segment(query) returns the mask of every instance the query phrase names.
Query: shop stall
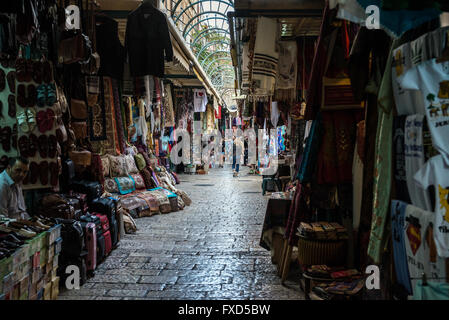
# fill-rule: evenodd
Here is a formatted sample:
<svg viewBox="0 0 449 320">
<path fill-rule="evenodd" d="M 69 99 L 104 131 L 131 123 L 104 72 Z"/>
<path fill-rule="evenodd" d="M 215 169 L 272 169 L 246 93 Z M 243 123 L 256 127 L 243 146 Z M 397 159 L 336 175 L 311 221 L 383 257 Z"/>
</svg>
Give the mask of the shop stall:
<svg viewBox="0 0 449 320">
<path fill-rule="evenodd" d="M 288 277 L 290 268 L 299 268 L 302 275 L 301 282 L 307 298 L 322 299 L 448 299 L 447 220 L 447 148 L 449 141 L 444 137 L 448 114 L 446 106 L 447 94 L 448 31 L 442 13 L 449 9 L 443 1 L 432 1 L 419 5 L 411 1 L 403 1 L 400 5 L 384 1 L 333 1 L 274 4 L 260 1 L 251 2 L 242 0 L 235 3 L 236 11 L 228 16 L 234 28 L 233 43 L 240 91 L 248 96 L 243 105 L 245 117 L 255 117 L 257 126 L 263 128 L 286 125 L 290 147 L 294 156 L 291 178 L 285 186 L 277 176 L 264 177 L 264 194 L 267 188 L 288 193 L 273 193 L 268 204 L 260 245 L 272 251 L 273 260 L 283 281 Z M 292 199 L 288 209 L 273 210 L 271 203 L 275 198 Z M 376 290 L 367 290 L 365 282 L 374 271 L 380 277 Z M 374 5 L 379 15 L 370 20 L 365 11 L 369 5 Z"/>
</svg>

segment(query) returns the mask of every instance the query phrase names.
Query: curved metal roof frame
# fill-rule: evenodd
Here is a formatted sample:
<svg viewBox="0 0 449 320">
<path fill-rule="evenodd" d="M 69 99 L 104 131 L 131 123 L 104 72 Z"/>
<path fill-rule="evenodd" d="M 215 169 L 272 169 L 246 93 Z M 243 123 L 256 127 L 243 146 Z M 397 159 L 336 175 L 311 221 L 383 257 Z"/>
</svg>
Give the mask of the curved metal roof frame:
<svg viewBox="0 0 449 320">
<path fill-rule="evenodd" d="M 211 61 L 205 69 L 204 69 L 207 74 L 209 74 L 210 69 L 214 62 L 221 61 L 226 61 L 231 62 L 230 66 L 231 64 L 232 66 L 232 61 L 231 57 L 218 57 L 211 60 Z"/>
<path fill-rule="evenodd" d="M 175 5 L 172 10 L 173 12 L 177 12 L 176 11 L 178 7 L 182 2 L 184 0 L 178 0 L 178 1 Z M 197 1 L 199 2 L 195 4 L 199 4 L 205 2 L 215 2 L 218 0 L 200 0 L 202 1 Z M 234 1 L 230 0 L 228 0 L 228 2 L 233 8 L 234 4 Z"/>
<path fill-rule="evenodd" d="M 222 32 L 228 35 L 230 35 L 230 33 L 228 30 L 216 27 L 212 28 L 209 28 L 202 31 L 195 37 L 191 45 L 191 46 L 195 45 L 198 41 L 199 40 L 213 31 L 216 31 L 216 33 L 220 33 Z"/>
<path fill-rule="evenodd" d="M 185 26 L 182 34 L 185 39 L 187 37 L 186 36 L 190 34 L 190 33 L 196 26 L 205 21 L 212 20 L 222 20 L 226 22 L 228 22 L 227 15 L 224 14 L 220 12 L 214 11 L 206 11 L 196 15 L 189 19 L 188 23 Z M 196 23 L 190 26 L 195 19 L 201 16 L 207 15 L 209 14 L 215 14 L 219 16 L 217 17 L 210 17 L 203 19 L 201 19 Z"/>
<path fill-rule="evenodd" d="M 227 5 L 227 7 L 225 11 L 230 7 L 233 7 L 233 5 L 230 1 L 218 0 L 212 0 L 214 1 L 208 0 L 201 0 L 193 3 L 189 3 L 191 4 L 182 10 L 179 14 L 180 15 L 176 15 L 176 19 L 174 19 L 175 23 L 177 23 L 183 14 L 187 12 L 188 10 L 196 5 L 201 4 L 205 2 L 210 2 L 208 3 L 215 2 L 222 3 L 226 5 Z M 181 0 L 177 3 L 177 4 L 173 10 L 173 12 L 172 17 L 175 18 L 175 10 L 176 10 L 178 5 L 183 1 Z"/>
<path fill-rule="evenodd" d="M 234 71 L 234 69 L 232 65 L 218 65 L 218 66 L 211 70 L 211 73 L 210 71 L 209 76 L 212 77 L 216 72 L 221 71 L 225 71 L 222 69 L 226 69 L 229 70 Z"/>
<path fill-rule="evenodd" d="M 230 48 L 231 44 L 229 39 L 229 42 L 228 42 L 221 40 L 215 40 L 207 43 L 199 50 L 196 56 L 197 56 L 197 58 L 201 56 L 201 55 L 204 51 L 206 49 L 215 44 L 221 44 L 228 45 Z"/>
<path fill-rule="evenodd" d="M 207 56 L 200 62 L 201 66 L 204 67 L 206 61 L 207 62 L 210 58 L 211 57 L 215 56 L 213 55 L 222 54 L 227 54 L 230 52 L 222 50 L 218 50 L 213 52 L 212 52 Z"/>
</svg>

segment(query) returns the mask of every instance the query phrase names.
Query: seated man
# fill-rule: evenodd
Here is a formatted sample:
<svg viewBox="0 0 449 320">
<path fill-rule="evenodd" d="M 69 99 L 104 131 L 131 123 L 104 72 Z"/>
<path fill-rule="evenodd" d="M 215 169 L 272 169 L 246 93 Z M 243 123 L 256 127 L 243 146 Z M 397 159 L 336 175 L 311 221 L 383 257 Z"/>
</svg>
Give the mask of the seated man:
<svg viewBox="0 0 449 320">
<path fill-rule="evenodd" d="M 0 174 L 0 214 L 4 215 L 10 218 L 17 219 L 27 219 L 30 217 L 27 213 L 21 185 L 22 182 L 27 175 L 29 167 L 29 162 L 26 158 L 20 157 L 10 158 L 8 167 Z"/>
</svg>

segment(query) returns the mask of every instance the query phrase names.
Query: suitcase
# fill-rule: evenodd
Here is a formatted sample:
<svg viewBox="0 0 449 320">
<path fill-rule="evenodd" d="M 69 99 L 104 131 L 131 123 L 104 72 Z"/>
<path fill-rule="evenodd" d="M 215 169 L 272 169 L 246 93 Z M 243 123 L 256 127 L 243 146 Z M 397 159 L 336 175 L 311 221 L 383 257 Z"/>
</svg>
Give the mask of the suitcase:
<svg viewBox="0 0 449 320">
<path fill-rule="evenodd" d="M 111 234 L 111 239 L 113 249 L 114 248 L 117 246 L 118 242 L 118 224 L 116 219 L 111 219 L 111 220 L 109 223 L 109 230 Z"/>
<path fill-rule="evenodd" d="M 115 201 L 109 198 L 98 198 L 93 200 L 90 206 L 90 211 L 98 213 L 103 214 L 107 216 L 110 221 L 112 217 L 116 218 L 116 206 L 117 206 Z"/>
<path fill-rule="evenodd" d="M 79 269 L 80 275 L 79 273 L 80 279 L 80 286 L 84 285 L 86 283 L 87 279 L 87 269 L 85 261 L 86 255 L 87 257 L 87 252 L 83 251 L 79 257 L 67 259 L 63 257 L 60 258 L 58 267 L 57 274 L 60 278 L 60 283 L 65 283 L 67 278 L 71 274 L 67 274 L 66 271 L 67 267 L 73 265 L 77 266 Z"/>
<path fill-rule="evenodd" d="M 105 242 L 105 256 L 108 256 L 112 250 L 112 242 L 111 235 L 110 231 L 107 231 L 103 233 L 104 238 Z"/>
<path fill-rule="evenodd" d="M 97 213 L 92 214 L 96 216 L 100 219 L 102 227 L 103 233 L 107 231 L 109 231 L 109 221 L 106 215 L 104 215 Z"/>
<path fill-rule="evenodd" d="M 74 192 L 72 192 L 67 195 L 66 194 L 66 198 L 72 198 L 78 200 L 80 204 L 80 209 L 84 212 L 82 213 L 86 213 L 88 209 L 87 196 L 86 194 Z"/>
<path fill-rule="evenodd" d="M 76 258 L 81 255 L 85 245 L 84 242 L 84 234 L 83 229 L 80 222 L 73 220 L 55 219 L 56 223 L 62 224 L 61 230 L 62 246 L 61 256 L 68 259 L 72 258 Z"/>
<path fill-rule="evenodd" d="M 103 189 L 102 185 L 98 182 L 86 181 L 87 180 L 82 180 L 80 181 L 76 181 L 71 184 L 71 189 L 72 189 L 76 192 L 86 194 L 87 196 L 87 204 L 91 204 L 94 199 L 101 197 L 102 193 L 103 193 Z"/>
<path fill-rule="evenodd" d="M 86 249 L 88 253 L 86 257 L 86 265 L 87 271 L 94 271 L 96 267 L 97 245 L 96 227 L 95 223 L 88 222 L 86 223 L 82 223 L 84 230 Z"/>
<path fill-rule="evenodd" d="M 89 214 L 88 214 L 80 217 L 80 221 L 86 223 L 94 223 L 96 227 L 96 234 L 102 234 L 103 232 L 103 231 L 100 219 L 96 216 Z"/>
<path fill-rule="evenodd" d="M 105 237 L 104 239 L 103 233 L 98 233 L 96 234 L 97 238 L 97 254 L 96 258 L 97 266 L 103 261 L 106 256 L 105 241 Z"/>
<path fill-rule="evenodd" d="M 81 210 L 81 201 L 79 199 L 66 196 L 64 196 L 68 203 L 74 207 L 75 211 L 80 210 Z"/>
</svg>

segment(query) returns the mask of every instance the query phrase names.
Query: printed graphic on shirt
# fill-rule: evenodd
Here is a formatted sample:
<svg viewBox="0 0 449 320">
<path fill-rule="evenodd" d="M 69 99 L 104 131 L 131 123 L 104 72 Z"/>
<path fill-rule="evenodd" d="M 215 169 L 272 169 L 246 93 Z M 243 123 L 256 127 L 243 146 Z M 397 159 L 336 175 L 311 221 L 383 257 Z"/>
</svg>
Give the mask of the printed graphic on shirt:
<svg viewBox="0 0 449 320">
<path fill-rule="evenodd" d="M 441 213 L 443 214 L 444 218 L 445 221 L 449 222 L 449 204 L 448 200 L 449 192 L 449 187 L 445 188 L 444 188 L 439 185 L 438 184 L 439 190 L 440 208 L 442 211 Z"/>
<path fill-rule="evenodd" d="M 410 246 L 413 253 L 415 256 L 421 244 L 421 236 L 420 227 L 419 225 L 409 224 L 406 231 Z"/>
<path fill-rule="evenodd" d="M 393 64 L 396 70 L 396 75 L 397 77 L 401 76 L 404 72 L 405 58 L 402 54 L 402 50 L 400 49 L 399 48 L 395 54 L 395 58 Z"/>
</svg>

